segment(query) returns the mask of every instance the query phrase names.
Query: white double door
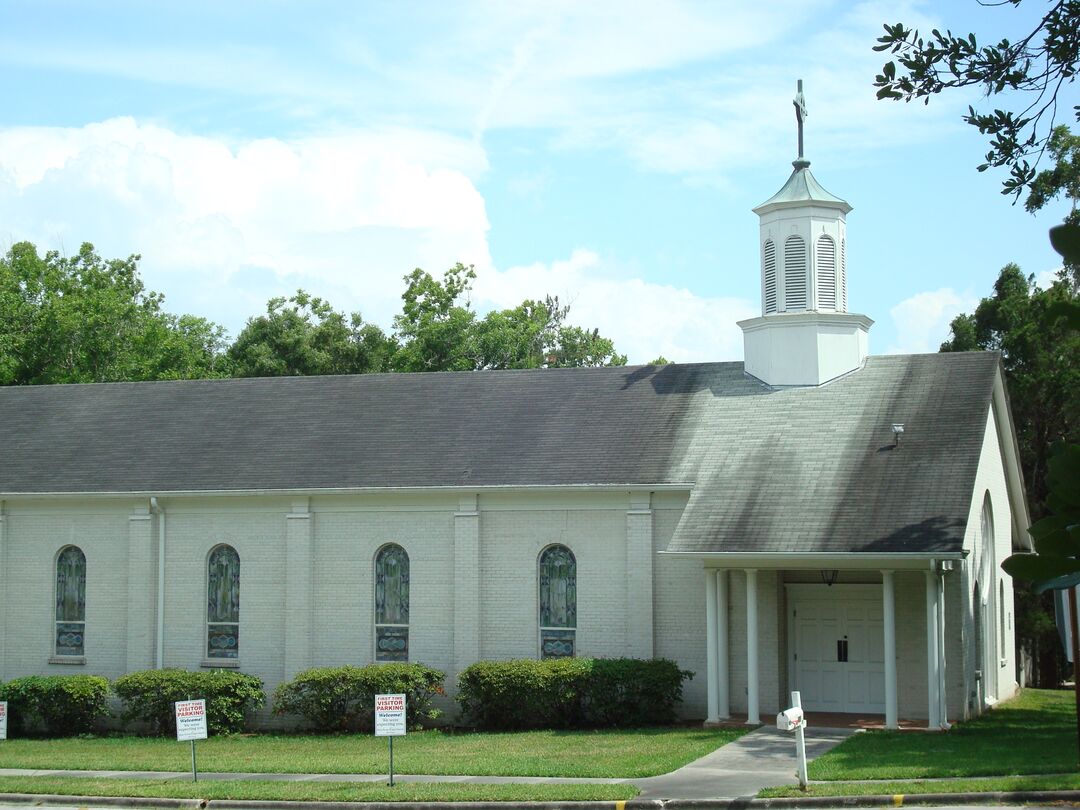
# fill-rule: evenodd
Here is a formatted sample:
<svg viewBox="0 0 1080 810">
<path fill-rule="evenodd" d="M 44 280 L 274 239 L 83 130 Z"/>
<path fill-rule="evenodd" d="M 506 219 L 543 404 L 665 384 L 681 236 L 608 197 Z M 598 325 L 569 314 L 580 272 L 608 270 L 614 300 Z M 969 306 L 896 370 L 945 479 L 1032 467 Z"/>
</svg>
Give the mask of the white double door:
<svg viewBox="0 0 1080 810">
<path fill-rule="evenodd" d="M 789 671 L 792 675 L 791 689 L 800 691 L 802 704 L 806 710 L 851 713 L 881 713 L 885 712 L 883 610 L 880 586 L 822 586 L 793 587 L 788 593 L 790 642 Z"/>
</svg>

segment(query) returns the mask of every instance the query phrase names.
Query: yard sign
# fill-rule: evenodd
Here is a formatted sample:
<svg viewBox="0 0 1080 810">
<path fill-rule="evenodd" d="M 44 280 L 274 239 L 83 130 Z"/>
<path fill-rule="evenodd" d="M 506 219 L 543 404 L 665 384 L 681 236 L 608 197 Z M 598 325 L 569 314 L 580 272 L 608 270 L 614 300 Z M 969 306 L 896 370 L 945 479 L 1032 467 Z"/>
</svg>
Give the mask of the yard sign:
<svg viewBox="0 0 1080 810">
<path fill-rule="evenodd" d="M 7 709 L 8 705 L 6 701 L 0 701 L 0 739 L 6 739 L 7 735 Z"/>
<path fill-rule="evenodd" d="M 176 725 L 177 741 L 191 741 L 191 753 L 193 781 L 197 781 L 197 772 L 195 746 L 195 740 L 206 739 L 208 735 L 205 699 L 178 701 L 174 703 Z"/>
<path fill-rule="evenodd" d="M 389 785 L 394 786 L 393 773 L 393 737 L 398 736 L 404 736 L 406 732 L 406 694 L 381 694 L 375 696 L 375 736 L 388 736 L 389 752 Z"/>
</svg>

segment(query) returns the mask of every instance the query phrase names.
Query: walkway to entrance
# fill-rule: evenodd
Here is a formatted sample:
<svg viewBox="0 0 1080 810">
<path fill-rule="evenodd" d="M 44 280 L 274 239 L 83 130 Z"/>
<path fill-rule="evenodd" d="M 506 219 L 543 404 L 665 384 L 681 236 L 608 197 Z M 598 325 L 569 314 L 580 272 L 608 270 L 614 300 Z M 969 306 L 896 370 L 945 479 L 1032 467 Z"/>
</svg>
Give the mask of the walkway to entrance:
<svg viewBox="0 0 1080 810">
<path fill-rule="evenodd" d="M 752 797 L 762 788 L 795 783 L 797 779 L 794 735 L 769 726 L 763 726 L 712 753 L 669 774 L 630 781 L 641 790 L 640 799 L 657 799 L 664 798 L 699 799 Z M 808 718 L 806 737 L 807 758 L 812 759 L 825 753 L 855 732 L 853 728 L 819 728 Z"/>
</svg>

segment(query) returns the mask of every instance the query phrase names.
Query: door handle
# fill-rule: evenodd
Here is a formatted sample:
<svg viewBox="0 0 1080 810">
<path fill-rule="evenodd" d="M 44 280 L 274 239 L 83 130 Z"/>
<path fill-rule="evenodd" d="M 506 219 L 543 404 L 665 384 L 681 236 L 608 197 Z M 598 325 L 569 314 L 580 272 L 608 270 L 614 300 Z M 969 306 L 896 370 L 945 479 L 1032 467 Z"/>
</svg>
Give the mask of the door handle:
<svg viewBox="0 0 1080 810">
<path fill-rule="evenodd" d="M 839 639 L 837 642 L 837 662 L 848 662 L 848 641 L 845 639 Z"/>
</svg>

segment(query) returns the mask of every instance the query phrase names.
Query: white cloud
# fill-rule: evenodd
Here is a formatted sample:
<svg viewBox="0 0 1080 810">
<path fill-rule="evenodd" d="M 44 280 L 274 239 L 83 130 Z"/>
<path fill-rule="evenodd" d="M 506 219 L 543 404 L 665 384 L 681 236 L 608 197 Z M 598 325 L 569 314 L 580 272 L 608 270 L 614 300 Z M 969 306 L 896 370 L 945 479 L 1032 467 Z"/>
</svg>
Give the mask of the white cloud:
<svg viewBox="0 0 1080 810">
<path fill-rule="evenodd" d="M 951 321 L 959 314 L 973 311 L 979 299 L 968 292 L 958 293 L 949 287 L 937 290 L 922 292 L 908 298 L 891 308 L 890 312 L 896 331 L 896 343 L 886 350 L 885 354 L 936 352 L 949 335 Z"/>
<path fill-rule="evenodd" d="M 1055 282 L 1059 280 L 1059 275 L 1062 271 L 1064 267 L 1060 266 L 1056 268 L 1042 271 L 1036 274 L 1035 281 L 1038 287 L 1045 290 L 1052 286 Z"/>
<path fill-rule="evenodd" d="M 598 328 L 601 334 L 612 339 L 618 351 L 627 354 L 630 363 L 645 363 L 660 355 L 677 362 L 736 360 L 742 357 L 742 334 L 735 322 L 759 314 L 750 301 L 734 298 L 702 298 L 685 289 L 629 278 L 610 267 L 593 251 L 578 249 L 566 260 L 512 267 L 503 272 L 480 273 L 475 285 L 474 301 L 479 311 L 515 306 L 526 298 L 541 298 L 546 294 L 557 295 L 563 303 L 571 304 L 569 322 L 587 328 Z"/>
<path fill-rule="evenodd" d="M 124 117 L 75 128 L 15 128 L 0 131 L 0 218 L 10 239 L 31 239 L 42 249 L 76 250 L 80 241 L 93 240 L 103 256 L 143 253 L 143 271 L 149 287 L 168 293 L 170 309 L 195 310 L 237 328 L 245 317 L 261 310 L 270 295 L 287 294 L 301 286 L 328 297 L 340 308 L 360 309 L 367 318 L 386 324 L 398 307 L 402 276 L 417 265 L 435 270 L 460 261 L 489 267 L 485 202 L 471 179 L 487 167 L 482 150 L 464 140 L 428 133 L 397 130 L 367 131 L 292 140 L 264 139 L 232 143 L 214 138 L 182 134 Z"/>
</svg>

